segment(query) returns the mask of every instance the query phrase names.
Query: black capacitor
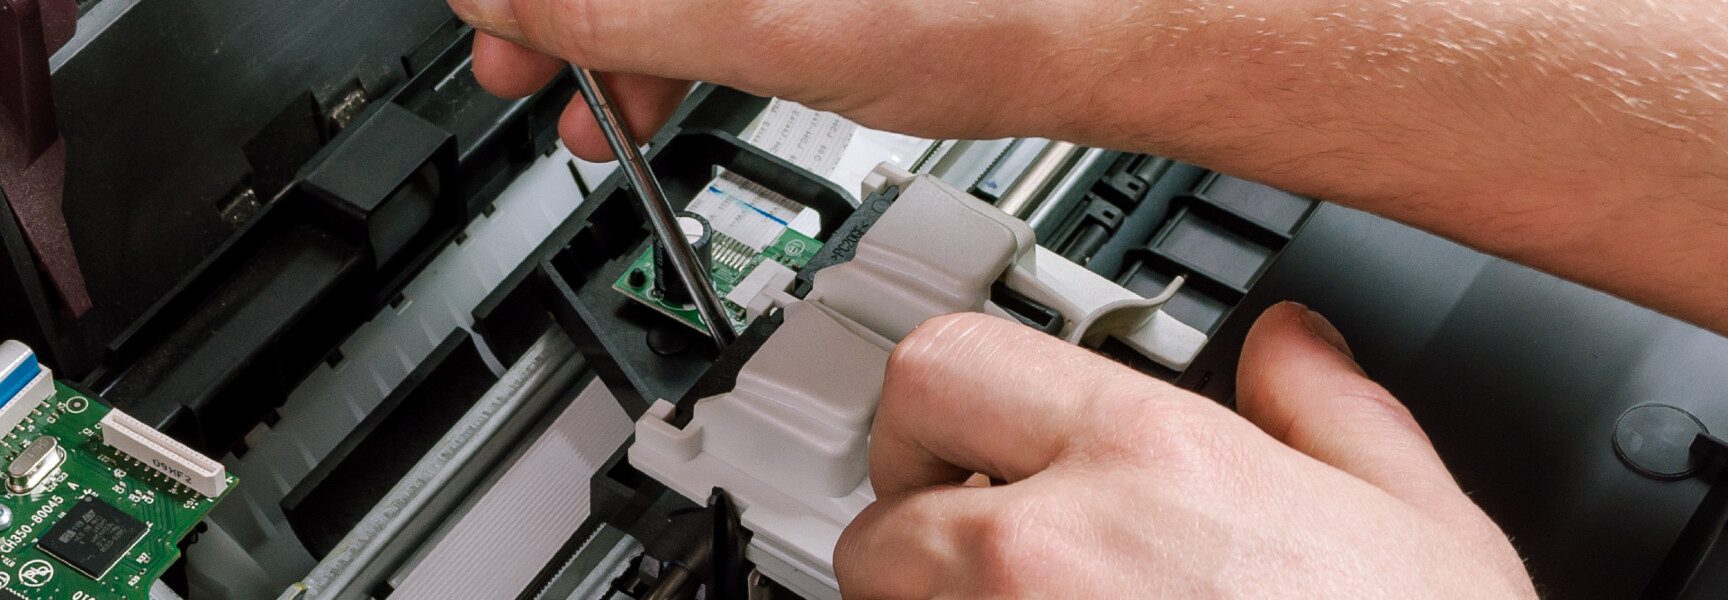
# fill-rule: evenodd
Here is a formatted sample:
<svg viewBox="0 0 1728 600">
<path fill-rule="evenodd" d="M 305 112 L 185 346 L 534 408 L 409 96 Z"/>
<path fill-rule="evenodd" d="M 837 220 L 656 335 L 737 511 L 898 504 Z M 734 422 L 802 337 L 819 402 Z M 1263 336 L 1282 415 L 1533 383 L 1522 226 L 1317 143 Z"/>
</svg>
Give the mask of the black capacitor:
<svg viewBox="0 0 1728 600">
<path fill-rule="evenodd" d="M 657 238 L 653 245 L 654 288 L 667 303 L 688 304 L 693 302 L 688 290 L 678 276 L 663 244 Z M 699 264 L 704 273 L 712 274 L 712 226 L 705 218 L 697 214 L 685 211 L 677 213 L 677 225 L 690 242 L 698 258 Z"/>
</svg>

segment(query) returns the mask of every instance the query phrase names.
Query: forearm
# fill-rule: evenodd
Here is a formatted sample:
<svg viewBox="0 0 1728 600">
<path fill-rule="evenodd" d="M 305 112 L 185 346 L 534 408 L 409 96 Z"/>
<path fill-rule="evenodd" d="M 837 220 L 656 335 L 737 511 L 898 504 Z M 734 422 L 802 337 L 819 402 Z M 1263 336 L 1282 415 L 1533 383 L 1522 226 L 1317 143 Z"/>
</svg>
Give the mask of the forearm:
<svg viewBox="0 0 1728 600">
<path fill-rule="evenodd" d="M 1142 7 L 1110 43 L 1078 38 L 1077 48 L 1138 48 L 1126 55 L 1076 50 L 1097 68 L 1048 62 L 1047 67 L 1096 74 L 1097 80 L 1043 99 L 1048 126 L 1094 143 L 1164 154 L 1381 214 L 1637 301 L 1722 332 L 1728 332 L 1728 52 L 1728 3 L 1705 0 L 1648 3 L 1614 0 L 1581 6 L 1545 0 L 1521 3 L 1442 2 L 1405 3 L 1353 0 L 1344 3 L 1249 0 L 1231 6 L 1184 2 L 1175 9 Z"/>
<path fill-rule="evenodd" d="M 1039 2 L 952 0 L 872 0 L 868 2 L 629 0 L 451 0 L 458 13 L 486 31 L 577 63 L 605 70 L 712 81 L 843 113 L 867 125 L 933 137 L 1039 135 L 1178 158 L 1304 194 L 1376 212 L 1728 333 L 1728 3 L 1723 0 L 1433 0 L 1050 0 Z M 565 120 L 566 138 L 584 137 L 585 110 Z M 661 84 L 641 94 L 675 102 L 681 88 Z M 521 60 L 524 51 L 476 58 L 476 64 Z M 527 78 L 530 90 L 549 77 L 550 70 Z M 490 85 L 508 92 L 516 86 L 491 76 Z"/>
</svg>

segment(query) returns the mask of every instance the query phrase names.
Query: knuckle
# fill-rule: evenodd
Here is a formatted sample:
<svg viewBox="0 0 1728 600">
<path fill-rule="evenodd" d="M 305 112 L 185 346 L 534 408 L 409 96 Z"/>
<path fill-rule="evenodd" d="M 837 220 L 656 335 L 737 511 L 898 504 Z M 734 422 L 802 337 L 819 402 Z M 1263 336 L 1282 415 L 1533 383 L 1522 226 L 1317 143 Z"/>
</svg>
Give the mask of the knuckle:
<svg viewBox="0 0 1728 600">
<path fill-rule="evenodd" d="M 1233 418 L 1219 418 L 1201 404 L 1211 401 L 1172 389 L 1152 389 L 1143 381 L 1134 381 L 1132 387 L 1104 386 L 1098 393 L 1108 396 L 1094 403 L 1100 407 L 1097 424 L 1093 429 L 1097 438 L 1085 446 L 1091 458 L 1102 460 L 1124 460 L 1154 464 L 1163 472 L 1200 473 L 1210 471 L 1235 446 L 1231 439 L 1238 431 Z"/>
<path fill-rule="evenodd" d="M 872 557 L 865 544 L 872 532 L 884 523 L 884 514 L 887 504 L 881 501 L 870 504 L 844 528 L 836 544 L 834 556 L 834 567 L 837 575 L 844 581 L 852 572 L 865 572 L 869 570 Z"/>
<path fill-rule="evenodd" d="M 1203 475 L 1214 472 L 1220 457 L 1230 445 L 1221 438 L 1223 434 L 1215 424 L 1202 422 L 1182 415 L 1161 414 L 1141 421 L 1130 436 L 1135 446 L 1126 450 L 1155 464 L 1161 472 L 1170 474 Z"/>
<path fill-rule="evenodd" d="M 986 586 L 980 593 L 1005 597 L 1020 597 L 1044 580 L 1043 574 L 1066 569 L 1064 565 L 1078 555 L 1072 540 L 1082 535 L 1083 524 L 1069 505 L 1041 494 L 1020 495 L 1004 502 L 977 518 L 964 542 L 972 549 L 970 568 Z"/>
<path fill-rule="evenodd" d="M 937 574 L 946 572 L 953 554 L 940 499 L 930 494 L 920 494 L 894 500 L 878 501 L 866 507 L 844 530 L 835 547 L 834 566 L 836 579 L 845 597 L 930 597 L 934 591 L 928 586 L 938 578 L 928 576 L 884 577 L 883 573 Z"/>
<path fill-rule="evenodd" d="M 1403 409 L 1403 405 L 1385 388 L 1364 376 L 1357 373 L 1338 373 L 1333 375 L 1332 388 L 1334 395 Z"/>
<path fill-rule="evenodd" d="M 1334 411 L 1322 419 L 1297 417 L 1291 425 L 1293 435 L 1308 435 L 1321 434 L 1341 427 L 1355 429 L 1352 425 L 1359 425 L 1374 429 L 1389 429 L 1406 431 L 1427 439 L 1410 410 L 1383 387 L 1365 378 L 1350 377 L 1339 383 L 1333 394 L 1335 398 L 1347 401 L 1353 409 L 1346 411 Z"/>
<path fill-rule="evenodd" d="M 1368 413 L 1381 417 L 1407 423 L 1414 425 L 1414 419 L 1412 414 L 1406 406 L 1382 386 L 1365 379 L 1358 379 L 1356 384 L 1346 389 L 1344 395 L 1358 400 L 1366 408 Z"/>
<path fill-rule="evenodd" d="M 993 318 L 976 314 L 957 314 L 934 317 L 918 326 L 899 343 L 889 357 L 886 368 L 888 389 L 884 390 L 884 406 L 890 405 L 892 397 L 917 395 L 936 382 L 939 377 L 969 362 L 967 348 L 978 345 L 980 338 L 989 337 L 996 327 Z"/>
</svg>

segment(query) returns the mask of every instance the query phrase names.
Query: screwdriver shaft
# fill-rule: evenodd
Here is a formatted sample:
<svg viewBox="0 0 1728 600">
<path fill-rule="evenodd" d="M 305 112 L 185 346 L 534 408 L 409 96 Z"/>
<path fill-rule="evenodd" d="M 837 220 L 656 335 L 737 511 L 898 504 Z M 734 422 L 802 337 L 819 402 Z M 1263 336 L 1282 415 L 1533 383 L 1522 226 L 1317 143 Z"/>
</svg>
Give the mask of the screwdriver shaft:
<svg viewBox="0 0 1728 600">
<path fill-rule="evenodd" d="M 722 350 L 736 339 L 731 322 L 711 281 L 710 274 L 704 270 L 692 245 L 677 225 L 675 212 L 617 111 L 608 92 L 593 72 L 584 68 L 576 68 L 576 77 L 581 94 L 594 115 L 626 178 L 649 222 L 653 234 L 665 247 L 676 275 L 689 291 L 698 312 L 718 347 Z"/>
</svg>

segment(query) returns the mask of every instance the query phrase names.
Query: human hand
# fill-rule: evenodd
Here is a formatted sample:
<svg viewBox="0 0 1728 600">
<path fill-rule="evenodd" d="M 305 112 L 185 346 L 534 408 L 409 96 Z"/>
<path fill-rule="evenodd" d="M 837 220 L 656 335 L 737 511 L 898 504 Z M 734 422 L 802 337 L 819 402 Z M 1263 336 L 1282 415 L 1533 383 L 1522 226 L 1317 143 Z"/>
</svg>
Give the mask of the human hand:
<svg viewBox="0 0 1728 600">
<path fill-rule="evenodd" d="M 636 137 L 646 139 L 677 106 L 692 80 L 710 81 L 835 112 L 869 126 L 931 137 L 986 138 L 1055 130 L 1054 122 L 1085 118 L 1072 89 L 1108 63 L 1088 60 L 1122 45 L 1120 40 L 1099 40 L 1112 17 L 1087 9 L 1082 1 L 1024 3 L 1008 6 L 959 0 L 900 0 L 829 3 L 783 0 L 759 2 L 638 2 L 631 0 L 448 0 L 457 14 L 483 32 L 475 40 L 473 69 L 483 85 L 496 94 L 519 98 L 540 89 L 569 61 L 602 72 Z M 612 158 L 589 113 L 577 99 L 563 116 L 560 135 L 575 154 L 594 161 Z M 1103 121 L 1107 115 L 1092 114 L 1087 120 Z"/>
<path fill-rule="evenodd" d="M 1728 334 L 1728 279 L 1720 276 L 1728 252 L 1728 161 L 1722 160 L 1728 125 L 1728 4 L 1713 0 L 1494 3 L 1457 0 L 1389 4 L 1375 0 L 1108 1 L 980 2 L 969 0 L 873 0 L 868 2 L 629 0 L 448 0 L 456 13 L 482 31 L 475 41 L 473 69 L 483 85 L 502 96 L 523 96 L 541 87 L 568 61 L 601 71 L 635 136 L 646 140 L 673 111 L 693 80 L 709 81 L 842 114 L 867 126 L 940 138 L 1047 137 L 1183 160 L 1290 191 L 1372 211 L 1501 256 L 1562 275 Z M 559 131 L 573 153 L 594 161 L 612 157 L 591 116 L 579 103 L 565 111 Z"/>
<path fill-rule="evenodd" d="M 1408 411 L 1359 370 L 1339 334 L 1321 317 L 1288 302 L 1268 310 L 1254 326 L 1243 351 L 1238 390 L 1240 414 L 1014 323 L 975 314 L 933 318 L 904 340 L 892 357 L 872 436 L 870 474 L 878 499 L 845 530 L 836 551 L 834 567 L 846 598 L 1014 597 L 1109 598 L 1535 598 L 1531 582 L 1506 536 L 1459 488 Z M 989 489 L 958 485 L 974 471 L 1009 482 Z"/>
</svg>

